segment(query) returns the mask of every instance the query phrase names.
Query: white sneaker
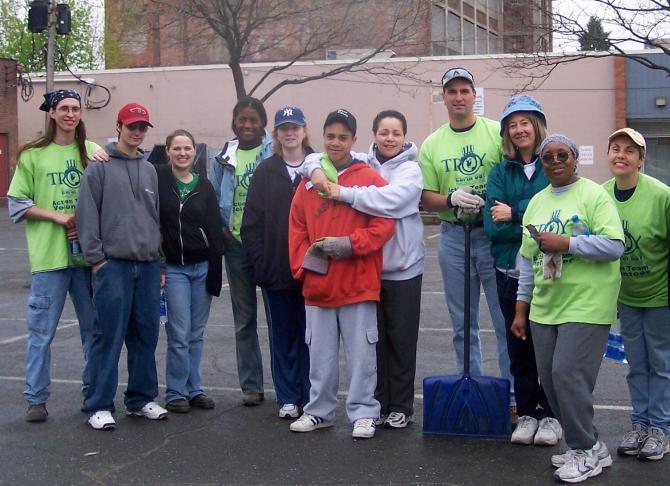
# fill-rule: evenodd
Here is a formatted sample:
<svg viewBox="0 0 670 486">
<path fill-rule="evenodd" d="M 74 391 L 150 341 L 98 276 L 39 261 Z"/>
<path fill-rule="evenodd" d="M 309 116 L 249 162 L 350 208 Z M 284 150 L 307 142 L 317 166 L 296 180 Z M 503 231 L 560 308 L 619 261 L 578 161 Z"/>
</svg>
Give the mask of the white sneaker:
<svg viewBox="0 0 670 486">
<path fill-rule="evenodd" d="M 352 437 L 355 438 L 366 439 L 373 438 L 375 434 L 375 426 L 373 418 L 363 418 L 355 421 L 353 426 Z"/>
<path fill-rule="evenodd" d="M 591 477 L 599 475 L 602 471 L 602 467 L 599 461 L 595 446 L 589 450 L 576 449 L 572 451 L 564 465 L 554 472 L 554 479 L 560 482 L 575 483 L 581 482 Z"/>
<path fill-rule="evenodd" d="M 612 458 L 608 449 L 605 443 L 598 440 L 594 448 L 598 456 L 599 462 L 602 467 L 609 467 L 613 464 Z M 573 452 L 573 450 L 569 450 L 562 454 L 552 455 L 551 462 L 554 467 L 558 468 L 564 465 L 568 458 Z"/>
<path fill-rule="evenodd" d="M 299 419 L 295 421 L 290 424 L 290 430 L 294 432 L 309 432 L 313 431 L 317 429 L 329 427 L 333 426 L 333 421 L 326 421 L 325 419 L 318 417 L 305 413 L 304 413 Z"/>
<path fill-rule="evenodd" d="M 552 446 L 557 444 L 563 438 L 563 431 L 561 426 L 556 418 L 546 417 L 540 420 L 538 428 L 534 438 L 534 444 L 544 446 Z"/>
<path fill-rule="evenodd" d="M 391 412 L 383 423 L 386 428 L 405 428 L 411 421 L 412 417 L 400 412 Z"/>
<path fill-rule="evenodd" d="M 147 402 L 140 410 L 134 411 L 127 410 L 126 413 L 127 415 L 144 417 L 150 420 L 161 420 L 167 418 L 168 412 L 167 410 L 163 408 L 155 402 Z"/>
<path fill-rule="evenodd" d="M 525 415 L 520 417 L 519 417 L 517 425 L 511 437 L 511 443 L 528 445 L 533 443 L 533 439 L 535 434 L 538 429 L 538 422 L 535 418 Z"/>
<path fill-rule="evenodd" d="M 95 430 L 111 430 L 115 429 L 116 424 L 114 419 L 110 411 L 106 410 L 102 410 L 94 413 L 87 419 L 87 423 Z"/>
<path fill-rule="evenodd" d="M 299 418 L 299 410 L 297 405 L 291 404 L 284 404 L 279 411 L 279 418 L 286 419 L 295 418 Z"/>
</svg>

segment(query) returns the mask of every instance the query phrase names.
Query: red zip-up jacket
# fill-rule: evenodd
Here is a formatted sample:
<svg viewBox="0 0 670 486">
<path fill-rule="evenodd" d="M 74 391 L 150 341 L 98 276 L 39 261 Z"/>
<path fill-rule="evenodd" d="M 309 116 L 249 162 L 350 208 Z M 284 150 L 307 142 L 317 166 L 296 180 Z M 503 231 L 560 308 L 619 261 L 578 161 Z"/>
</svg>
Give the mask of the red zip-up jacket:
<svg viewBox="0 0 670 486">
<path fill-rule="evenodd" d="M 375 217 L 356 211 L 348 204 L 323 198 L 305 179 L 300 184 L 293 199 L 289 220 L 289 259 L 294 278 L 303 281 L 303 295 L 307 305 L 323 307 L 340 307 L 344 305 L 367 301 L 378 301 L 381 283 L 382 255 L 383 244 L 393 236 L 395 223 L 393 219 Z M 328 237 L 350 236 L 353 253 L 351 258 L 330 261 L 327 275 L 321 275 L 301 269 L 301 264 L 309 246 L 319 238 Z M 387 183 L 380 175 L 364 163 L 356 161 L 337 177 L 341 186 L 383 186 Z"/>
</svg>

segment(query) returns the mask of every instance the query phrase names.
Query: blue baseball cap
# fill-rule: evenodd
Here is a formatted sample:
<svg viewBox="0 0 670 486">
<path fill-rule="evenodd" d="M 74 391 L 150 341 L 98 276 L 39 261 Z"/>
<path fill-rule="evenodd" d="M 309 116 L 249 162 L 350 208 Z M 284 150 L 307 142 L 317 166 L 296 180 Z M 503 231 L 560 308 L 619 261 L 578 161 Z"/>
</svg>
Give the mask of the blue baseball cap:
<svg viewBox="0 0 670 486">
<path fill-rule="evenodd" d="M 287 106 L 278 110 L 275 115 L 274 126 L 275 128 L 283 124 L 290 123 L 295 124 L 301 126 L 306 126 L 305 116 L 301 109 L 296 107 Z"/>
<path fill-rule="evenodd" d="M 503 135 L 508 118 L 513 114 L 519 112 L 530 112 L 535 114 L 541 121 L 545 127 L 547 126 L 546 119 L 542 106 L 539 101 L 532 97 L 527 95 L 513 96 L 508 102 L 503 112 L 500 122 L 501 129 L 500 134 Z"/>
</svg>

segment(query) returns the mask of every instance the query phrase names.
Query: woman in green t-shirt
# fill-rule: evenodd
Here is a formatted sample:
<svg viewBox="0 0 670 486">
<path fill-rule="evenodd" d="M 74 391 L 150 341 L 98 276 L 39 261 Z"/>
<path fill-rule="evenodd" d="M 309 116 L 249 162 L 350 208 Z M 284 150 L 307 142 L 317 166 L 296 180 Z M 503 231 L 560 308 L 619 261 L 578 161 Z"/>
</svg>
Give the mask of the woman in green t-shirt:
<svg viewBox="0 0 670 486">
<path fill-rule="evenodd" d="M 520 252 L 522 256 L 515 317 L 510 330 L 521 339 L 526 339 L 527 322 L 530 321 L 539 376 L 550 405 L 562 425 L 569 450 L 564 454 L 552 456 L 552 464 L 559 468 L 554 474 L 555 479 L 564 482 L 579 482 L 596 475 L 613 462 L 604 442 L 599 441 L 593 421 L 593 393 L 611 323 L 616 319 L 616 299 L 620 283 L 618 260 L 624 250 L 624 236 L 614 204 L 601 187 L 577 174 L 578 149 L 574 142 L 564 135 L 550 135 L 541 143 L 540 152 L 544 172 L 552 184 L 532 197 L 523 218 L 523 224 L 529 231 L 524 233 Z"/>
<path fill-rule="evenodd" d="M 670 236 L 670 188 L 661 182 L 640 172 L 645 160 L 646 144 L 644 137 L 634 129 L 624 128 L 614 132 L 609 138 L 608 153 L 609 168 L 614 178 L 604 183 L 604 188 L 614 201 L 623 224 L 626 247 L 621 263 L 622 284 L 618 300 L 621 329 L 627 359 L 630 367 L 627 379 L 633 410 L 631 414 L 632 427 L 624 436 L 617 450 L 620 456 L 635 456 L 642 460 L 659 460 L 670 451 L 670 335 L 668 328 L 670 322 L 670 310 L 668 306 L 668 259 Z"/>
</svg>

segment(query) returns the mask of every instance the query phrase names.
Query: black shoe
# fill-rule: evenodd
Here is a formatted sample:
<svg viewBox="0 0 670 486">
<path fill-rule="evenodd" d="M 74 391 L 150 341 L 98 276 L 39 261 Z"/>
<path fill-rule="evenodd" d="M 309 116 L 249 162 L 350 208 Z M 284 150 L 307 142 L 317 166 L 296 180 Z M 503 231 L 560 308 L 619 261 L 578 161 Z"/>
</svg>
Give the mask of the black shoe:
<svg viewBox="0 0 670 486">
<path fill-rule="evenodd" d="M 46 407 L 46 403 L 34 405 L 29 405 L 26 415 L 25 420 L 28 422 L 43 422 L 47 420 L 48 413 Z"/>
<path fill-rule="evenodd" d="M 166 408 L 169 412 L 178 413 L 186 413 L 190 412 L 190 408 L 189 401 L 184 398 L 180 398 L 167 402 Z"/>
<path fill-rule="evenodd" d="M 264 400 L 264 393 L 243 393 L 243 406 L 257 406 L 261 404 Z"/>
<path fill-rule="evenodd" d="M 190 405 L 192 408 L 207 409 L 211 409 L 215 408 L 215 403 L 213 399 L 204 394 L 199 394 L 190 400 Z"/>
</svg>

